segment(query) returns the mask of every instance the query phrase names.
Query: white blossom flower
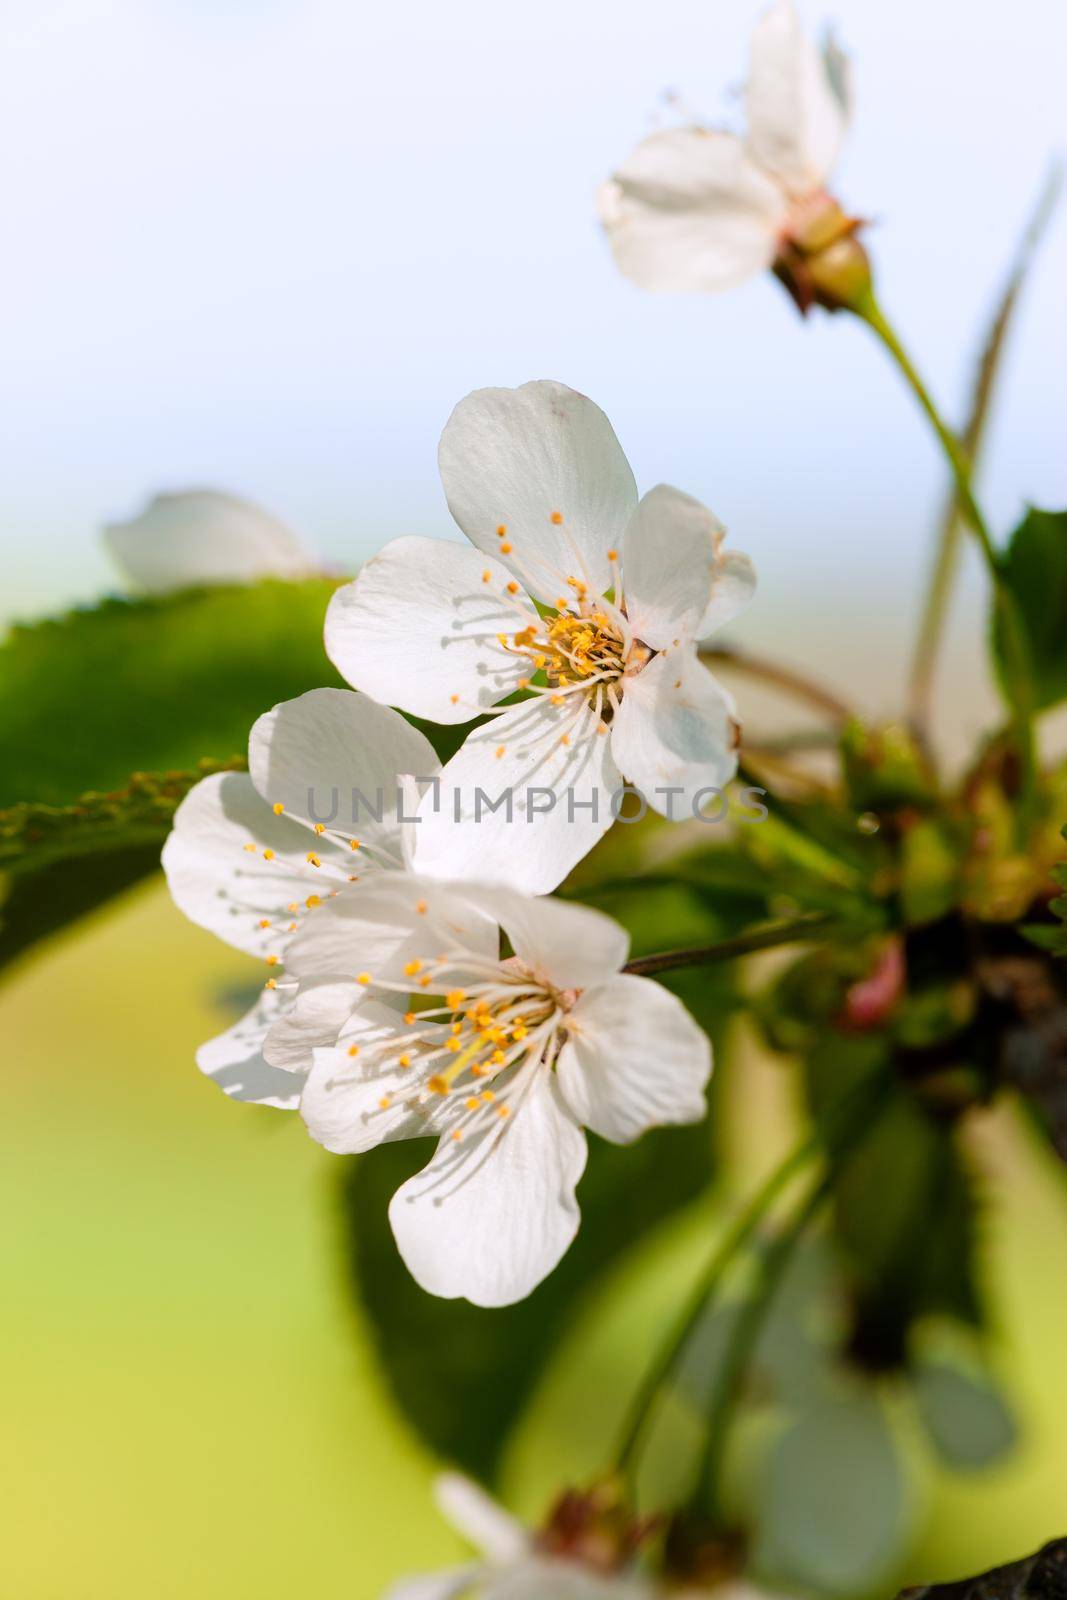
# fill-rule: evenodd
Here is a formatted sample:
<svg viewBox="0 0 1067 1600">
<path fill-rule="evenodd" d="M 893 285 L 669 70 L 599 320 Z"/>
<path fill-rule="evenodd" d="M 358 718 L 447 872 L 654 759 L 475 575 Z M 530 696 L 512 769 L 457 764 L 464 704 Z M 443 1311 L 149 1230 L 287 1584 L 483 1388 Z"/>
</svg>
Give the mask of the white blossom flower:
<svg viewBox="0 0 1067 1600">
<path fill-rule="evenodd" d="M 743 139 L 730 132 L 697 126 L 658 131 L 643 140 L 598 194 L 598 206 L 617 264 L 625 275 L 649 290 L 708 291 L 730 288 L 768 268 L 793 239 L 809 244 L 832 216 L 836 228 L 846 223 L 825 190 L 848 123 L 850 98 L 846 60 L 832 44 L 821 53 L 806 35 L 791 0 L 779 0 L 758 22 L 753 36 L 746 99 L 748 130 Z"/>
<path fill-rule="evenodd" d="M 724 531 L 709 511 L 679 490 L 660 485 L 639 500 L 632 472 L 606 416 L 591 400 L 560 384 L 541 380 L 518 388 L 477 390 L 456 407 L 441 437 L 440 468 L 450 510 L 474 548 L 421 537 L 389 542 L 331 601 L 326 622 L 326 650 L 348 681 L 378 699 L 439 722 L 458 723 L 492 712 L 444 769 L 441 789 L 422 801 L 416 859 L 421 872 L 507 883 L 532 894 L 551 891 L 611 824 L 624 776 L 664 815 L 683 814 L 735 775 L 737 732 L 733 702 L 698 659 L 696 644 L 738 612 L 754 593 L 755 575 L 747 557 L 723 549 Z M 496 705 L 517 691 L 529 691 L 517 705 Z"/>
<path fill-rule="evenodd" d="M 332 1041 L 351 1006 L 350 988 L 310 983 L 298 997 L 283 970 L 288 945 L 313 912 L 341 893 L 358 897 L 387 874 L 404 871 L 406 842 L 395 798 L 398 772 L 431 777 L 439 764 L 427 739 L 395 712 L 351 691 L 323 688 L 277 706 L 253 725 L 249 748 L 249 773 L 214 774 L 197 784 L 179 806 L 162 856 L 173 900 L 189 918 L 237 948 L 264 959 L 273 972 L 252 1009 L 230 1029 L 198 1050 L 197 1064 L 232 1097 L 285 1108 L 298 1106 L 303 1077 L 292 1069 L 310 1065 L 309 1040 Z M 314 821 L 309 812 L 324 815 L 355 787 L 370 801 L 357 832 Z M 385 803 L 374 806 L 379 788 Z"/>
<path fill-rule="evenodd" d="M 135 519 L 105 525 L 101 534 L 112 556 L 127 577 L 141 590 L 157 595 L 201 584 L 249 583 L 268 576 L 291 578 L 305 576 L 317 569 L 314 557 L 293 531 L 261 508 L 237 497 L 210 489 L 157 495 Z"/>
<path fill-rule="evenodd" d="M 598 1572 L 574 1560 L 545 1553 L 531 1532 L 508 1514 L 471 1481 L 456 1474 L 444 1474 L 435 1485 L 439 1505 L 447 1520 L 480 1552 L 483 1559 L 449 1571 L 405 1580 L 391 1588 L 385 1600 L 459 1600 L 459 1596 L 477 1596 L 479 1600 L 653 1600 L 658 1590 L 636 1574 Z"/>
<path fill-rule="evenodd" d="M 318 1019 L 312 1014 L 306 1024 L 313 1065 L 301 1093 L 300 1110 L 311 1135 L 334 1153 L 359 1153 L 385 1141 L 435 1134 L 439 1142 L 430 1162 L 395 1193 L 388 1213 L 401 1256 L 420 1286 L 434 1294 L 494 1307 L 522 1299 L 550 1272 L 570 1245 L 580 1221 L 575 1191 L 587 1158 L 583 1126 L 614 1142 L 628 1143 L 653 1126 L 698 1121 L 706 1112 L 704 1091 L 712 1064 L 708 1039 L 676 997 L 651 979 L 623 973 L 628 937 L 614 921 L 586 907 L 485 887 L 456 887 L 389 872 L 359 894 L 342 894 L 326 903 L 292 939 L 286 969 L 300 983 L 365 991 L 362 1005 L 353 994 L 335 1043 L 325 1047 L 311 1037 Z M 501 931 L 514 954 L 501 956 Z"/>
</svg>

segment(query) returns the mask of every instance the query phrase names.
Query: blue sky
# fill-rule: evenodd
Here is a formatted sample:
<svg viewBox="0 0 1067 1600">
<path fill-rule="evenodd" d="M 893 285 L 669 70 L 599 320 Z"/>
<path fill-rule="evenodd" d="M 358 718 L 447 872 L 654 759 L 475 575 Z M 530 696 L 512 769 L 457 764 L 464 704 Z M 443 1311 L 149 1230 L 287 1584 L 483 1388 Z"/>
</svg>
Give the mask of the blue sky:
<svg viewBox="0 0 1067 1600">
<path fill-rule="evenodd" d="M 469 0 L 372 8 L 325 0 L 219 4 L 217 0 L 41 0 L 9 11 L 0 40 L 0 175 L 6 224 L 2 528 L 7 579 L 0 615 L 36 613 L 115 583 L 94 531 L 101 521 L 130 513 L 154 489 L 215 485 L 253 496 L 300 528 L 330 559 L 349 566 L 399 532 L 449 532 L 435 468 L 436 437 L 454 402 L 472 387 L 552 375 L 587 391 L 609 411 L 643 487 L 664 478 L 706 499 L 758 561 L 764 583 L 756 634 L 811 608 L 846 630 L 912 606 L 941 469 L 907 398 L 862 329 L 841 318 L 802 322 L 770 279 L 716 299 L 648 297 L 617 277 L 597 231 L 591 198 L 597 182 L 656 121 L 667 88 L 712 120 L 736 119 L 749 30 L 762 4 L 541 0 L 536 9 Z M 948 406 L 963 395 L 977 334 L 1051 151 L 1067 147 L 1062 79 L 1067 13 L 1040 0 L 981 8 L 955 0 L 836 0 L 831 16 L 857 63 L 857 118 L 837 184 L 848 204 L 877 222 L 870 235 L 883 297 Z M 995 521 L 1006 528 L 1023 498 L 1067 504 L 1060 398 L 1067 356 L 1061 285 L 1067 280 L 1067 226 L 1060 215 L 1024 307 L 998 412 L 985 484 Z"/>
</svg>

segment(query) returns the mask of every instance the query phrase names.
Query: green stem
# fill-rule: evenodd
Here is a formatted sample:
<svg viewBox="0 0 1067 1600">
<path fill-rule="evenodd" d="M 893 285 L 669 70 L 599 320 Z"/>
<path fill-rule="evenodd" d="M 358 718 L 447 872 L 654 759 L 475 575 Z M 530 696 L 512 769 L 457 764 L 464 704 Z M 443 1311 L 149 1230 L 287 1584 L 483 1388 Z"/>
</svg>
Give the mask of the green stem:
<svg viewBox="0 0 1067 1600">
<path fill-rule="evenodd" d="M 718 1245 L 692 1291 L 679 1318 L 648 1369 L 627 1413 L 615 1458 L 615 1470 L 622 1474 L 629 1471 L 659 1392 L 671 1374 L 735 1259 L 751 1240 L 772 1206 L 793 1180 L 821 1151 L 836 1151 L 842 1132 L 854 1125 L 853 1112 L 859 1107 L 865 1124 L 874 1100 L 884 1093 L 887 1079 L 880 1071 L 841 1096 L 815 1129 L 779 1163 L 741 1212 Z"/>
<path fill-rule="evenodd" d="M 1033 731 L 1034 697 L 1026 637 L 1014 598 L 1005 581 L 1002 563 L 988 525 L 973 494 L 970 459 L 953 432 L 947 427 L 924 382 L 871 291 L 855 310 L 886 347 L 934 430 L 952 472 L 959 509 L 975 535 L 993 585 L 994 601 L 1002 627 L 1006 658 L 1006 689 L 1011 707 L 1021 766 L 1020 833 L 1024 838 L 1035 788 L 1036 762 Z M 946 586 L 951 576 L 951 559 L 938 563 L 934 583 Z"/>
<path fill-rule="evenodd" d="M 705 1445 L 690 1503 L 704 1515 L 722 1522 L 721 1487 L 722 1467 L 733 1414 L 742 1397 L 744 1379 L 765 1322 L 794 1251 L 834 1189 L 844 1159 L 866 1135 L 872 1118 L 887 1093 L 890 1080 L 880 1073 L 865 1081 L 839 1104 L 840 1116 L 824 1139 L 828 1165 L 783 1232 L 768 1245 L 762 1257 L 755 1287 L 741 1306 L 731 1332 L 708 1406 Z"/>
<path fill-rule="evenodd" d="M 627 973 L 647 976 L 687 966 L 708 964 L 737 957 L 746 954 L 809 938 L 816 934 L 824 934 L 836 925 L 836 919 L 825 913 L 812 913 L 786 921 L 774 923 L 709 945 L 659 953 L 631 960 L 622 970 Z"/>
<path fill-rule="evenodd" d="M 686 1344 L 732 1262 L 753 1236 L 767 1212 L 791 1181 L 819 1151 L 822 1143 L 818 1132 L 814 1132 L 797 1146 L 774 1170 L 730 1227 L 699 1278 L 681 1315 L 644 1377 L 627 1414 L 615 1459 L 618 1472 L 625 1472 L 630 1466 L 660 1389 L 671 1373 Z"/>
<path fill-rule="evenodd" d="M 764 1323 L 794 1251 L 831 1192 L 836 1174 L 832 1166 L 809 1194 L 785 1230 L 765 1249 L 754 1291 L 743 1303 L 733 1326 L 708 1409 L 706 1441 L 690 1503 L 717 1524 L 723 1521 L 720 1499 L 721 1468 L 732 1413 L 742 1394 L 744 1377 Z"/>
</svg>

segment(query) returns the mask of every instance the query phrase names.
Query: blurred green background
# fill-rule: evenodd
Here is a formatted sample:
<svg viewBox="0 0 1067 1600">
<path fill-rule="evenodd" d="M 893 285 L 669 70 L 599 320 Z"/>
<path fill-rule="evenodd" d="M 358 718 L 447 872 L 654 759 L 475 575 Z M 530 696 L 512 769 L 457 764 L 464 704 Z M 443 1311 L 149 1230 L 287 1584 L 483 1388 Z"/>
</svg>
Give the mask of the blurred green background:
<svg viewBox="0 0 1067 1600">
<path fill-rule="evenodd" d="M 154 883 L 47 950 L 0 989 L 0 1021 L 8 1078 L 1 1166 L 5 1311 L 1 1328 L 4 1533 L 0 1593 L 22 1600 L 114 1599 L 318 1595 L 370 1600 L 402 1572 L 449 1562 L 460 1549 L 429 1503 L 433 1463 L 394 1413 L 344 1286 L 337 1215 L 337 1164 L 308 1140 L 296 1118 L 229 1102 L 193 1068 L 193 1049 L 231 1014 L 228 989 L 256 979 L 255 965 L 185 923 Z M 1024 1440 L 1010 1462 L 983 1476 L 937 1483 L 927 1533 L 906 1576 L 952 1575 L 1020 1552 L 1065 1529 L 1067 1398 L 1061 1366 L 1067 1297 L 1067 1182 L 1009 1113 L 994 1113 L 977 1130 L 989 1175 L 986 1247 L 1007 1382 L 1019 1408 Z M 672 1299 L 672 1275 L 707 1228 L 708 1210 L 676 1223 L 670 1251 L 646 1249 L 599 1293 L 556 1360 L 513 1449 L 505 1476 L 519 1508 L 537 1511 L 563 1476 L 597 1464 L 604 1424 Z M 721 1135 L 726 1148 L 773 1142 L 785 1116 L 783 1077 L 746 1046 L 735 1061 L 733 1100 L 723 1108 Z"/>
</svg>

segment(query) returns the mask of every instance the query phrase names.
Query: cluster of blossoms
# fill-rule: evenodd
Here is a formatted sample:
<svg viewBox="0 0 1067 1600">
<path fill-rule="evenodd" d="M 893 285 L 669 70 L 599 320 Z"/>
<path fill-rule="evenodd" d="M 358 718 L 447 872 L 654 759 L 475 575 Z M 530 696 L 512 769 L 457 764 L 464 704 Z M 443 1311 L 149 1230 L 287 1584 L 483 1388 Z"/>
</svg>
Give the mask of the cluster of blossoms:
<svg viewBox="0 0 1067 1600">
<path fill-rule="evenodd" d="M 746 604 L 756 581 L 748 558 L 725 550 L 723 528 L 701 504 L 663 485 L 639 499 L 629 465 L 603 412 L 560 383 L 534 382 L 516 390 L 480 390 L 457 406 L 441 441 L 441 470 L 450 507 L 474 548 L 413 537 L 391 542 L 333 597 L 326 621 L 326 650 L 354 689 L 318 689 L 272 709 L 251 729 L 248 771 L 205 778 L 180 807 L 162 858 L 174 900 L 191 919 L 269 964 L 271 976 L 251 1012 L 198 1053 L 199 1066 L 233 1097 L 299 1111 L 312 1136 L 332 1152 L 359 1153 L 388 1140 L 435 1136 L 436 1154 L 393 1198 L 389 1219 L 406 1266 L 427 1291 L 492 1307 L 522 1299 L 554 1268 L 579 1227 L 575 1191 L 587 1157 L 583 1129 L 627 1143 L 652 1126 L 699 1121 L 712 1062 L 709 1041 L 673 993 L 625 969 L 629 940 L 617 923 L 590 908 L 546 897 L 612 823 L 611 797 L 627 779 L 665 811 L 664 790 L 698 799 L 735 775 L 738 730 L 732 702 L 698 658 L 697 643 Z M 446 724 L 486 717 L 442 770 L 427 739 L 393 707 Z M 345 827 L 338 796 L 373 799 Z M 482 815 L 485 792 L 508 800 Z"/>
</svg>

